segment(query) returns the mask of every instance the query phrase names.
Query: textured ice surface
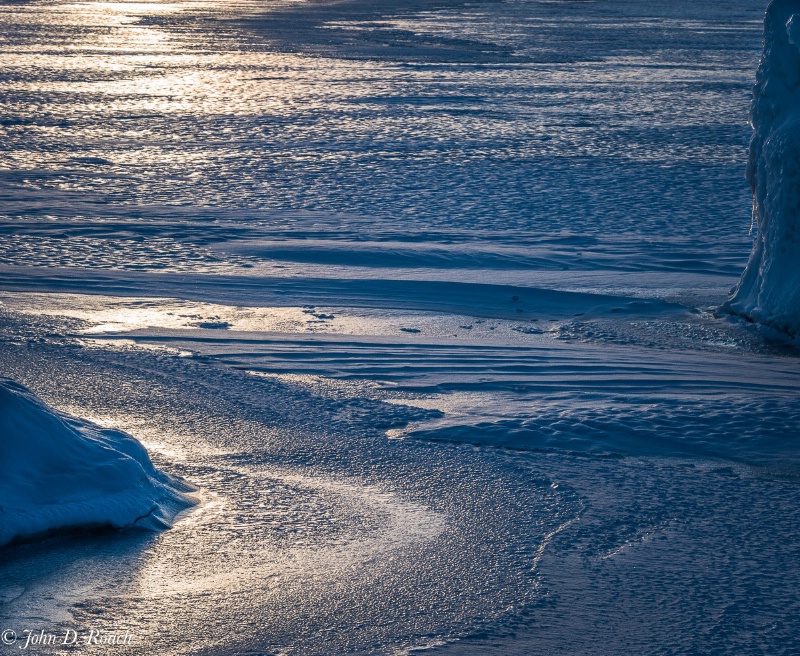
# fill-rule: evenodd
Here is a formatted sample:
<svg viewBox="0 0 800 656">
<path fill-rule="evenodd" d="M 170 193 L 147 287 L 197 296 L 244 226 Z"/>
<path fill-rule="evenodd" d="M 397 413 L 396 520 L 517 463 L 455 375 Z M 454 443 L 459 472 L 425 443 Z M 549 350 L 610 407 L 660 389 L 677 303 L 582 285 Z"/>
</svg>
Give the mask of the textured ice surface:
<svg viewBox="0 0 800 656">
<path fill-rule="evenodd" d="M 34 2 L 9 4 L 0 14 L 3 81 L 0 162 L 0 369 L 60 410 L 137 436 L 160 469 L 199 486 L 201 506 L 170 530 L 16 546 L 0 562 L 0 612 L 10 627 L 129 628 L 137 640 L 129 653 L 403 653 L 422 648 L 454 653 L 551 654 L 790 654 L 798 652 L 800 570 L 798 460 L 800 359 L 764 326 L 714 314 L 740 276 L 752 245 L 747 182 L 747 108 L 760 50 L 765 1 L 444 2 L 136 3 Z"/>
<path fill-rule="evenodd" d="M 758 70 L 752 105 L 752 122 L 755 131 L 751 142 L 747 174 L 753 194 L 753 210 L 757 233 L 750 260 L 739 284 L 727 307 L 754 320 L 768 324 L 796 335 L 800 330 L 800 41 L 800 2 L 789 0 L 775 0 L 769 6 L 765 20 L 764 54 Z"/>
<path fill-rule="evenodd" d="M 0 482 L 0 508 L 3 516 L 0 525 L 0 547 L 14 540 L 28 539 L 67 529 L 107 527 L 137 527 L 159 529 L 168 527 L 176 514 L 194 503 L 185 494 L 191 487 L 156 470 L 151 463 L 146 451 L 134 438 L 120 431 L 108 430 L 60 413 L 48 407 L 26 388 L 6 378 L 0 378 L 0 461 L 3 467 Z"/>
<path fill-rule="evenodd" d="M 2 364 L 59 407 L 78 407 L 98 423 L 115 425 L 140 435 L 160 465 L 198 484 L 201 506 L 170 531 L 148 538 L 133 536 L 89 550 L 69 542 L 46 551 L 20 547 L 0 561 L 4 591 L 25 590 L 3 606 L 3 617 L 15 627 L 59 620 L 67 626 L 89 622 L 101 630 L 122 622 L 143 641 L 129 650 L 140 654 L 142 644 L 158 644 L 162 653 L 213 653 L 270 652 L 290 649 L 316 654 L 396 650 L 489 626 L 537 597 L 537 584 L 531 566 L 537 547 L 579 509 L 573 494 L 551 487 L 552 480 L 527 476 L 524 463 L 508 462 L 503 454 L 483 456 L 466 447 L 445 448 L 413 442 L 387 442 L 384 430 L 433 413 L 367 399 L 357 391 L 317 390 L 156 352 L 65 348 L 48 341 L 21 348 L 3 340 Z M 53 581 L 89 567 L 96 572 L 79 592 L 65 585 L 63 594 L 41 594 Z M 27 330 L 53 330 L 57 323 L 26 322 Z M 92 380 L 73 372 L 80 370 L 104 374 Z M 165 631 L 164 616 L 173 619 Z"/>
<path fill-rule="evenodd" d="M 715 349 L 633 348 L 554 341 L 552 337 L 513 332 L 521 341 L 493 346 L 486 334 L 464 345 L 433 343 L 422 332 L 401 343 L 394 335 L 345 335 L 317 340 L 300 326 L 282 336 L 196 328 L 179 337 L 197 348 L 190 357 L 111 343 L 97 349 L 81 332 L 91 321 L 3 311 L 0 356 L 4 371 L 34 388 L 53 405 L 140 436 L 160 467 L 197 483 L 202 499 L 199 509 L 162 535 L 96 543 L 68 542 L 45 549 L 17 549 L 1 562 L 4 615 L 13 626 L 90 626 L 109 630 L 121 624 L 165 654 L 297 651 L 310 654 L 388 652 L 444 642 L 459 650 L 592 653 L 647 652 L 668 645 L 676 653 L 703 652 L 707 639 L 728 653 L 793 653 L 800 586 L 796 438 L 800 430 L 796 358 L 745 350 Z M 65 585 L 53 596 L 52 583 L 80 578 L 83 586 Z M 152 331 L 153 344 L 171 335 Z"/>
</svg>

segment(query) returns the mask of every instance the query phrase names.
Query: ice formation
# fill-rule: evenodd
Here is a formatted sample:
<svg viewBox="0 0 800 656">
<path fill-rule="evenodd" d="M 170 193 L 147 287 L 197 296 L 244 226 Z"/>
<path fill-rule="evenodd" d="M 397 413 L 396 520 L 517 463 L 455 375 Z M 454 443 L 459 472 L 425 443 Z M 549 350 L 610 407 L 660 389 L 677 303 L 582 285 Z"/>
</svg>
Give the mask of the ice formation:
<svg viewBox="0 0 800 656">
<path fill-rule="evenodd" d="M 191 489 L 188 485 L 155 469 L 142 445 L 132 437 L 120 431 L 101 428 L 88 422 L 67 416 L 47 406 L 28 389 L 6 378 L 0 378 L 0 546 L 16 540 L 32 538 L 59 530 L 84 527 L 121 527 L 138 526 L 150 529 L 167 528 L 176 514 L 193 503 L 186 493 Z"/>
<path fill-rule="evenodd" d="M 728 310 L 795 335 L 800 334 L 800 0 L 773 0 L 766 12 L 764 51 L 757 75 L 750 117 L 754 128 L 747 169 L 747 178 L 752 190 L 754 218 L 757 222 L 757 234 L 748 264 L 737 287 L 724 308 Z"/>
</svg>

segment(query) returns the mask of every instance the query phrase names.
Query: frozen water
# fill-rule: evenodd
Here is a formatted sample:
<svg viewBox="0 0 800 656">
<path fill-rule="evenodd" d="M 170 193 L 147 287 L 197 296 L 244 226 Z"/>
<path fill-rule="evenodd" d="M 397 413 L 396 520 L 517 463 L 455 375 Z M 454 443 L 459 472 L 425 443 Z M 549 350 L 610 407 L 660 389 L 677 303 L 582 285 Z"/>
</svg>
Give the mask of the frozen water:
<svg viewBox="0 0 800 656">
<path fill-rule="evenodd" d="M 193 503 L 186 493 L 191 487 L 156 470 L 143 447 L 133 438 L 119 431 L 102 429 L 86 422 L 60 414 L 49 408 L 24 387 L 7 379 L 0 379 L 0 411 L 2 418 L 2 432 L 0 436 L 2 471 L 0 495 L 3 520 L 0 529 L 0 545 L 71 529 L 106 527 L 137 527 L 155 529 L 168 527 L 176 514 Z"/>
<path fill-rule="evenodd" d="M 3 5 L 0 14 L 0 196 L 0 371 L 94 431 L 123 431 L 144 445 L 155 467 L 196 485 L 199 504 L 166 531 L 59 537 L 0 551 L 0 615 L 4 628 L 130 630 L 135 642 L 119 654 L 363 653 L 686 653 L 789 654 L 798 652 L 800 361 L 786 333 L 717 313 L 748 261 L 751 198 L 745 178 L 752 80 L 761 52 L 765 0 L 645 2 L 397 0 L 393 2 L 69 2 L 36 0 Z"/>
<path fill-rule="evenodd" d="M 800 3 L 787 0 L 775 0 L 769 6 L 765 20 L 764 54 L 759 67 L 752 106 L 752 122 L 755 131 L 751 142 L 747 173 L 753 196 L 753 210 L 757 233 L 750 260 L 739 284 L 727 307 L 753 320 L 769 324 L 793 334 L 800 332 L 800 196 L 800 41 Z"/>
</svg>

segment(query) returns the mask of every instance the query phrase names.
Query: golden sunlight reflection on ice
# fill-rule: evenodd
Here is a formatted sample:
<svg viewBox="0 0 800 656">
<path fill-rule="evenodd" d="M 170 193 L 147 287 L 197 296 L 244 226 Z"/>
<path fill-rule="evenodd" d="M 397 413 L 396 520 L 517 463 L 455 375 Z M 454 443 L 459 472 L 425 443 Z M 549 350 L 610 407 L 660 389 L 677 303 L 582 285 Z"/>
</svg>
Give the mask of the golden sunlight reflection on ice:
<svg viewBox="0 0 800 656">
<path fill-rule="evenodd" d="M 404 501 L 392 493 L 358 483 L 302 474 L 237 468 L 229 472 L 265 489 L 264 495 L 253 499 L 226 496 L 224 492 L 202 491 L 200 506 L 188 513 L 148 551 L 134 580 L 132 594 L 152 599 L 222 589 L 231 594 L 244 590 L 268 587 L 287 580 L 334 579 L 408 545 L 435 539 L 445 528 L 445 517 L 419 504 Z M 369 517 L 370 531 L 342 532 L 333 541 L 313 544 L 300 538 L 297 542 L 285 537 L 292 534 L 298 521 L 311 525 L 320 519 L 308 512 L 297 518 L 297 507 L 290 498 L 275 499 L 276 483 L 280 489 L 293 490 L 299 495 L 323 500 L 323 514 L 346 511 L 351 521 L 357 516 Z M 253 517 L 254 506 L 264 508 L 262 516 Z"/>
<path fill-rule="evenodd" d="M 38 316 L 69 317 L 84 323 L 74 328 L 76 334 L 103 337 L 92 341 L 94 347 L 133 347 L 153 349 L 180 355 L 191 355 L 191 346 L 153 343 L 161 334 L 173 337 L 194 337 L 189 331 L 206 331 L 206 339 L 222 343 L 227 339 L 258 340 L 260 334 L 266 338 L 297 334 L 384 336 L 407 341 L 449 338 L 457 336 L 465 341 L 472 339 L 489 339 L 493 341 L 532 342 L 550 338 L 548 331 L 519 330 L 519 321 L 500 319 L 489 320 L 463 315 L 445 315 L 431 311 L 395 310 L 374 308 L 314 306 L 237 306 L 169 298 L 148 298 L 56 293 L 0 293 L 0 305 L 12 311 Z M 553 328 L 549 323 L 542 322 L 543 328 Z"/>
</svg>

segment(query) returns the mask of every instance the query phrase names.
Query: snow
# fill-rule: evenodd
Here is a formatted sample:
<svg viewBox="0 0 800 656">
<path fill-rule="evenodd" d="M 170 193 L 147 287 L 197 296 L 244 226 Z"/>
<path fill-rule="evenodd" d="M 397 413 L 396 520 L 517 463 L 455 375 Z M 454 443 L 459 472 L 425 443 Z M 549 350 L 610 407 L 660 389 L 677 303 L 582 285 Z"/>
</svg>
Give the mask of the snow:
<svg viewBox="0 0 800 656">
<path fill-rule="evenodd" d="M 726 308 L 755 321 L 770 325 L 794 335 L 800 333 L 800 198 L 800 38 L 800 3 L 795 0 L 774 0 L 768 8 L 765 20 L 764 54 L 758 70 L 754 92 L 751 118 L 754 129 L 747 168 L 747 178 L 753 192 L 753 209 L 757 232 L 749 262 L 740 282 Z"/>
<path fill-rule="evenodd" d="M 134 526 L 154 530 L 168 528 L 175 515 L 193 503 L 186 493 L 191 489 L 188 485 L 155 469 L 142 445 L 132 437 L 120 431 L 101 428 L 88 422 L 62 414 L 47 406 L 25 387 L 6 378 L 0 378 L 0 493 L 2 520 L 0 524 L 0 545 L 68 529 L 107 527 L 125 528 Z"/>
</svg>

